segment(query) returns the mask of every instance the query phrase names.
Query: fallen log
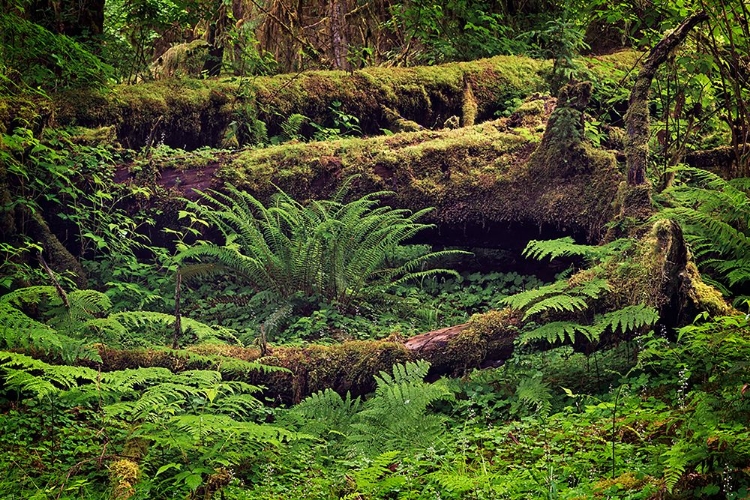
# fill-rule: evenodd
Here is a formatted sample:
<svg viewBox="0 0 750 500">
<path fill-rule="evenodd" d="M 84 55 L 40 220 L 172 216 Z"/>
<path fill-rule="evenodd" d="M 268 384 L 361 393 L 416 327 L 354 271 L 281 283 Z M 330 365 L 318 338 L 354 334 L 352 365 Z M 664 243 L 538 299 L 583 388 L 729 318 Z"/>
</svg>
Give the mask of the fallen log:
<svg viewBox="0 0 750 500">
<path fill-rule="evenodd" d="M 379 341 L 351 341 L 329 346 L 315 345 L 304 347 L 271 347 L 264 357 L 259 349 L 225 345 L 207 344 L 180 351 L 148 349 L 125 350 L 99 346 L 102 363 L 98 367 L 105 371 L 110 371 L 141 367 L 164 367 L 174 371 L 194 369 L 214 369 L 222 371 L 226 378 L 242 380 L 265 387 L 264 395 L 280 403 L 297 402 L 312 393 L 329 387 L 343 393 L 348 391 L 358 396 L 374 391 L 375 377 L 380 371 L 390 371 L 393 364 L 422 359 L 431 362 L 431 376 L 458 375 L 476 367 L 500 364 L 512 354 L 513 341 L 519 331 L 520 315 L 506 309 L 475 316 L 467 323 L 424 333 L 408 339 L 394 337 Z M 267 371 L 241 363 L 237 360 L 286 369 L 281 371 Z"/>
<path fill-rule="evenodd" d="M 334 126 L 337 117 L 353 116 L 365 135 L 383 134 L 382 129 L 397 131 L 399 118 L 429 129 L 440 128 L 453 117 L 463 125 L 477 123 L 511 111 L 518 101 L 536 92 L 548 91 L 547 76 L 551 69 L 551 62 L 516 56 L 498 56 L 490 59 L 428 67 L 398 68 L 373 67 L 348 73 L 341 71 L 317 71 L 268 77 L 205 79 L 170 79 L 134 85 L 116 85 L 104 91 L 81 89 L 54 94 L 51 126 L 115 127 L 118 140 L 126 147 L 135 149 L 161 142 L 174 148 L 193 149 L 203 146 L 216 147 L 233 143 L 232 134 L 237 137 L 236 129 L 253 129 L 254 141 L 263 142 L 263 128 L 267 139 L 283 134 L 285 121 L 293 114 L 305 115 L 302 134 L 309 138 L 314 130 L 312 123 L 326 127 Z M 634 66 L 638 54 L 632 51 L 583 60 L 593 74 L 611 78 L 613 72 L 624 75 Z M 233 125 L 236 132 L 227 133 Z"/>
<path fill-rule="evenodd" d="M 475 368 L 498 366 L 512 356 L 515 340 L 524 327 L 521 312 L 506 309 L 474 315 L 467 323 L 428 332 L 406 339 L 393 335 L 386 340 L 350 341 L 335 345 L 312 345 L 304 347 L 269 346 L 264 356 L 260 349 L 218 344 L 197 345 L 183 351 L 150 349 L 122 350 L 99 346 L 102 371 L 152 366 L 165 367 L 175 371 L 194 369 L 213 369 L 222 371 L 225 377 L 264 386 L 264 395 L 280 403 L 294 403 L 319 390 L 331 388 L 343 394 L 348 391 L 355 395 L 367 394 L 374 389 L 374 376 L 381 371 L 390 371 L 392 364 L 421 359 L 431 362 L 431 377 L 462 375 Z M 597 278 L 606 278 L 608 285 L 605 294 L 591 299 L 590 310 L 601 314 L 642 303 L 658 311 L 660 325 L 669 328 L 687 324 L 702 310 L 718 316 L 732 312 L 717 291 L 704 283 L 690 257 L 679 226 L 672 221 L 659 221 L 643 228 L 635 244 L 625 249 L 596 271 L 582 270 L 569 278 L 570 284 Z M 596 342 L 577 346 L 590 352 L 606 343 L 614 343 L 629 339 L 640 332 L 611 332 Z M 262 370 L 260 365 L 285 369 L 272 371 Z"/>
<path fill-rule="evenodd" d="M 152 159 L 149 165 L 157 174 L 142 180 L 125 165 L 120 168 L 117 179 L 122 182 L 148 182 L 156 177 L 160 187 L 187 197 L 196 197 L 194 190 L 219 189 L 227 182 L 265 201 L 280 188 L 298 200 L 327 198 L 337 192 L 348 178 L 358 176 L 349 186 L 349 196 L 353 198 L 376 191 L 393 191 L 382 203 L 415 211 L 434 206 L 424 221 L 436 224 L 442 235 L 453 232 L 494 241 L 501 239 L 527 240 L 546 232 L 569 234 L 597 242 L 605 225 L 615 213 L 613 202 L 624 178 L 613 153 L 596 149 L 584 139 L 582 108 L 573 95 L 566 95 L 564 104 L 555 108 L 555 99 L 541 96 L 532 97 L 518 108 L 510 117 L 454 130 L 408 132 L 386 136 L 306 143 L 294 142 L 273 147 L 226 152 L 201 160 L 200 153 L 185 153 L 183 157 L 162 163 Z M 159 225 L 176 227 L 177 209 Z M 590 85 L 577 90 L 589 89 L 583 100 L 590 96 Z M 548 117 L 553 126 L 545 128 Z"/>
</svg>

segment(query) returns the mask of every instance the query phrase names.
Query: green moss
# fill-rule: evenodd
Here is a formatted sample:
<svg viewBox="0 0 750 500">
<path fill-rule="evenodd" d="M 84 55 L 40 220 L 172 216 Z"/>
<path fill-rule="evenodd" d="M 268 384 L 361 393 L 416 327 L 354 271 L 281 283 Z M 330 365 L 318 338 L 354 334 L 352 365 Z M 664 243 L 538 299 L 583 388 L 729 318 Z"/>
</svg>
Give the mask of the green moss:
<svg viewBox="0 0 750 500">
<path fill-rule="evenodd" d="M 172 47 L 161 56 L 157 60 L 151 67 L 152 72 L 155 78 L 165 78 L 191 76 L 195 77 L 199 76 L 203 68 L 208 57 L 209 44 L 204 40 L 199 39 L 186 43 L 178 44 Z"/>
<path fill-rule="evenodd" d="M 477 117 L 478 105 L 473 93 L 472 87 L 470 82 L 466 82 L 462 100 L 462 118 L 461 120 L 462 126 L 474 126 Z"/>
<path fill-rule="evenodd" d="M 690 299 L 694 301 L 698 310 L 708 312 L 713 316 L 717 316 L 730 315 L 736 313 L 733 309 L 727 302 L 721 293 L 715 288 L 707 284 L 703 281 L 699 271 L 694 263 L 690 262 L 686 267 L 685 274 L 689 280 L 690 286 L 687 293 Z"/>
</svg>

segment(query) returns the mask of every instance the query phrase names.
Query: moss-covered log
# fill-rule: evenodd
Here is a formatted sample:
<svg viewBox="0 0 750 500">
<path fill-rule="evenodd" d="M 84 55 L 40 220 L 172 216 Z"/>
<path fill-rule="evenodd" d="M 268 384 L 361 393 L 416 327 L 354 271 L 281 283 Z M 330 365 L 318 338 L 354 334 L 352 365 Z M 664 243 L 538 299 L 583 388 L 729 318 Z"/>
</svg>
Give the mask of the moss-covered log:
<svg viewBox="0 0 750 500">
<path fill-rule="evenodd" d="M 418 359 L 430 361 L 432 376 L 461 374 L 474 368 L 500 365 L 512 355 L 515 340 L 524 325 L 521 313 L 506 309 L 474 315 L 469 322 L 403 339 L 396 336 L 381 341 L 352 341 L 336 345 L 299 347 L 270 346 L 264 357 L 259 349 L 213 344 L 195 346 L 186 351 L 160 350 L 118 350 L 101 346 L 102 369 L 107 371 L 150 366 L 164 367 L 177 371 L 192 369 L 219 369 L 227 377 L 265 386 L 265 394 L 280 402 L 295 402 L 318 390 L 331 388 L 342 393 L 364 394 L 374 389 L 374 375 L 389 370 L 393 364 Z M 637 304 L 649 306 L 658 311 L 661 325 L 669 328 L 689 323 L 699 311 L 708 311 L 716 316 L 732 312 L 716 290 L 704 284 L 691 260 L 678 225 L 671 221 L 659 221 L 643 229 L 636 242 L 611 259 L 607 265 L 596 270 L 583 270 L 568 278 L 571 285 L 596 278 L 607 279 L 607 292 L 592 301 L 591 309 L 601 314 Z M 248 369 L 236 360 L 257 362 L 287 370 L 268 372 Z M 629 332 L 627 337 L 612 332 L 600 342 L 619 342 L 639 332 Z M 597 347 L 590 344 L 578 347 Z"/>
<path fill-rule="evenodd" d="M 567 102 L 553 112 L 549 129 L 544 126 L 555 106 L 555 99 L 539 97 L 525 102 L 510 117 L 454 130 L 422 131 L 369 138 L 354 138 L 312 143 L 290 143 L 268 148 L 243 150 L 201 160 L 200 155 L 187 154 L 176 162 L 172 159 L 160 169 L 159 182 L 163 187 L 194 196 L 193 189 L 220 188 L 226 181 L 264 200 L 280 188 L 299 200 L 328 197 L 341 187 L 344 180 L 357 175 L 350 188 L 351 197 L 382 190 L 394 192 L 383 202 L 395 207 L 416 210 L 434 206 L 426 221 L 435 223 L 441 232 L 470 233 L 492 240 L 509 231 L 526 231 L 530 237 L 538 236 L 540 230 L 547 228 L 596 240 L 613 214 L 618 185 L 624 178 L 612 153 L 596 149 L 584 140 L 582 126 L 583 113 Z M 128 177 L 123 166 L 119 178 L 123 181 Z"/>
<path fill-rule="evenodd" d="M 99 346 L 103 371 L 152 366 L 165 367 L 174 371 L 193 369 L 219 369 L 228 378 L 240 378 L 248 382 L 264 386 L 266 395 L 279 402 L 297 402 L 312 393 L 330 387 L 342 393 L 349 391 L 358 395 L 374 391 L 375 377 L 380 371 L 390 371 L 394 364 L 422 358 L 432 363 L 432 375 L 457 374 L 482 365 L 501 362 L 510 356 L 519 325 L 519 315 L 506 310 L 474 316 L 468 323 L 420 335 L 406 340 L 395 338 L 379 341 L 353 341 L 331 346 L 287 347 L 273 347 L 262 357 L 259 349 L 211 344 L 193 347 L 188 351 L 160 350 L 120 350 Z M 256 370 L 249 371 L 241 364 L 233 363 L 233 360 L 256 361 L 265 365 L 286 368 L 284 371 L 265 372 Z"/>
<path fill-rule="evenodd" d="M 226 137 L 231 122 L 240 127 L 266 127 L 268 137 L 283 133 L 282 126 L 291 114 L 300 114 L 307 117 L 306 127 L 311 130 L 310 122 L 332 127 L 336 115 L 331 109 L 334 102 L 340 102 L 338 112 L 356 117 L 365 135 L 380 134 L 382 129 L 395 129 L 393 113 L 427 128 L 440 128 L 453 116 L 465 124 L 486 120 L 514 106 L 517 100 L 547 89 L 546 77 L 551 69 L 550 62 L 521 57 L 498 56 L 490 59 L 428 67 L 400 68 L 368 68 L 350 73 L 339 71 L 320 71 L 246 79 L 171 79 L 129 86 L 115 86 L 104 92 L 75 90 L 54 96 L 55 112 L 53 125 L 94 127 L 116 125 L 118 139 L 127 147 L 138 148 L 153 140 L 178 148 L 193 149 L 202 146 L 218 147 Z M 593 73 L 601 75 L 629 70 L 638 56 L 635 52 L 585 60 Z"/>
</svg>

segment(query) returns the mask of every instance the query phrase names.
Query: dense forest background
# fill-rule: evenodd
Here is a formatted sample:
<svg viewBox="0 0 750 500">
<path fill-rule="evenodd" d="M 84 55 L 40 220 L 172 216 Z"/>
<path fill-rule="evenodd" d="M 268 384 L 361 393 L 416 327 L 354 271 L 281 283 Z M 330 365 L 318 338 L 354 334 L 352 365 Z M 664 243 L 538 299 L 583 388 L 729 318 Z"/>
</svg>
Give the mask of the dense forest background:
<svg viewBox="0 0 750 500">
<path fill-rule="evenodd" d="M 628 1 L 340 0 L 8 0 L 0 8 L 0 466 L 2 498 L 443 499 L 558 498 L 750 498 L 750 148 L 750 4 L 743 0 Z"/>
</svg>

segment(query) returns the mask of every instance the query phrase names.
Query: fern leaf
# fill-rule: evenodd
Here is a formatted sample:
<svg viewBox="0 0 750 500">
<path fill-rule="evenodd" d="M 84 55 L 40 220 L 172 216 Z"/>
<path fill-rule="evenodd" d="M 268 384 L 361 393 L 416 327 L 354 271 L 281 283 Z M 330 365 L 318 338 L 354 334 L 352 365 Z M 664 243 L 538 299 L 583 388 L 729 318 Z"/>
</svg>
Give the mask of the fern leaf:
<svg viewBox="0 0 750 500">
<path fill-rule="evenodd" d="M 564 294 L 559 294 L 542 300 L 529 307 L 525 312 L 523 320 L 525 320 L 534 315 L 550 311 L 563 312 L 573 312 L 582 311 L 588 308 L 588 304 L 585 299 L 579 296 Z"/>
<path fill-rule="evenodd" d="M 594 336 L 591 327 L 573 322 L 558 321 L 547 323 L 531 331 L 520 334 L 518 338 L 517 342 L 522 345 L 531 343 L 535 341 L 545 341 L 552 344 L 565 342 L 566 340 L 572 343 L 575 342 L 575 334 L 580 333 L 590 340 L 594 340 Z"/>
<path fill-rule="evenodd" d="M 659 319 L 659 313 L 653 308 L 645 305 L 639 304 L 622 308 L 597 317 L 595 321 L 595 326 L 598 331 L 603 331 L 608 328 L 614 333 L 620 332 L 622 334 L 636 330 L 642 327 L 654 325 Z"/>
</svg>

